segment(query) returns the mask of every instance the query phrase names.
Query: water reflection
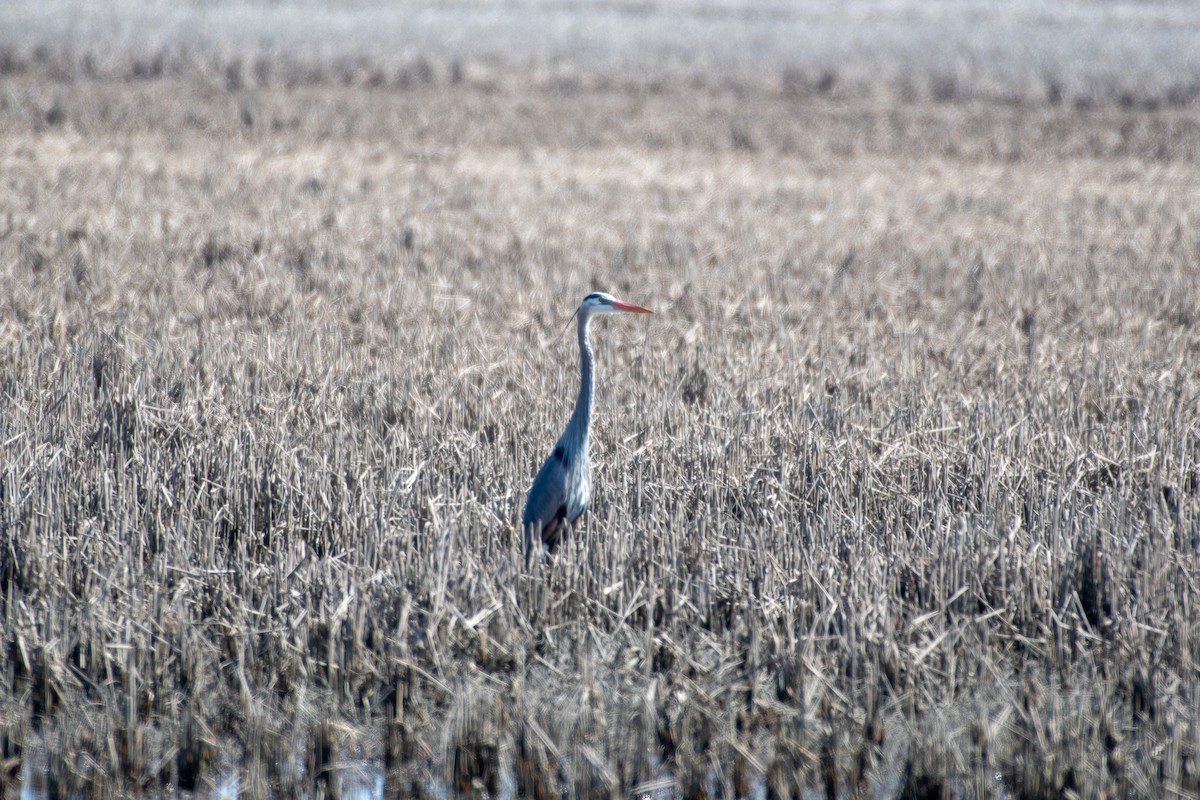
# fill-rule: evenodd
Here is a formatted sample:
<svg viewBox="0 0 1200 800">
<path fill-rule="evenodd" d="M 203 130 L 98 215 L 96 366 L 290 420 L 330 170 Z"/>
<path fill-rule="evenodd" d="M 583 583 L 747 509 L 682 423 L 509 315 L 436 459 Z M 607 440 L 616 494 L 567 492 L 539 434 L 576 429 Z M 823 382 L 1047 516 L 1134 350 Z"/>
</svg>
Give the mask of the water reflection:
<svg viewBox="0 0 1200 800">
<path fill-rule="evenodd" d="M 338 766 L 337 775 L 343 800 L 381 800 L 384 792 L 384 775 L 381 769 L 367 762 L 352 762 Z M 20 800 L 52 800 L 47 754 L 41 748 L 24 752 L 18 779 Z M 239 772 L 231 772 L 216 779 L 214 787 L 209 794 L 205 789 L 194 793 L 176 792 L 168 796 L 181 797 L 210 798 L 214 800 L 238 800 L 241 795 L 241 778 Z M 447 796 L 443 788 L 435 788 L 431 795 L 442 799 Z"/>
<path fill-rule="evenodd" d="M 44 800 L 49 797 L 47 784 L 48 770 L 44 751 L 37 751 L 31 752 L 27 750 L 23 753 L 18 779 L 20 800 Z"/>
<path fill-rule="evenodd" d="M 336 778 L 339 783 L 341 797 L 347 800 L 382 800 L 384 793 L 384 773 L 379 767 L 365 761 L 341 763 L 336 770 Z M 52 796 L 46 750 L 39 748 L 25 751 L 19 775 L 19 800 L 51 800 Z M 235 769 L 216 777 L 211 789 L 201 789 L 194 793 L 176 792 L 168 796 L 202 798 L 214 800 L 238 800 L 241 796 L 241 773 Z M 632 796 L 638 800 L 672 800 L 680 796 L 679 785 L 674 776 L 664 773 L 634 789 Z M 513 800 L 517 795 L 515 783 L 511 768 L 502 766 L 497 795 L 498 800 Z M 445 800 L 451 796 L 447 787 L 434 776 L 426 787 L 427 796 Z M 751 783 L 750 800 L 765 800 L 766 786 L 761 776 L 756 776 Z M 821 793 L 815 792 L 812 797 L 819 797 Z"/>
</svg>

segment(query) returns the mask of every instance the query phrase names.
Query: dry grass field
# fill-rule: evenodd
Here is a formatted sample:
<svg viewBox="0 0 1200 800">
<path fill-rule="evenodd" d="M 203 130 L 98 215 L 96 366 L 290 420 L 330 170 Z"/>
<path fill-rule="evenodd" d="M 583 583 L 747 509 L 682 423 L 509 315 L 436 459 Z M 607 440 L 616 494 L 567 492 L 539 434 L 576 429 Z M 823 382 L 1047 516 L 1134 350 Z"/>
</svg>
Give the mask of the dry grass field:
<svg viewBox="0 0 1200 800">
<path fill-rule="evenodd" d="M 245 797 L 346 796 L 358 772 L 378 768 L 386 797 L 1200 797 L 1200 108 L 1190 98 L 1171 103 L 846 96 L 791 74 L 755 80 L 641 81 L 417 59 L 401 70 L 333 60 L 322 70 L 240 59 L 89 70 L 84 57 L 15 48 L 0 66 L 0 788 L 80 798 L 237 788 Z M 587 526 L 553 559 L 526 569 L 516 529 L 525 488 L 568 417 L 578 381 L 578 351 L 564 324 L 581 297 L 598 288 L 658 310 L 656 316 L 597 323 L 596 494 Z"/>
</svg>

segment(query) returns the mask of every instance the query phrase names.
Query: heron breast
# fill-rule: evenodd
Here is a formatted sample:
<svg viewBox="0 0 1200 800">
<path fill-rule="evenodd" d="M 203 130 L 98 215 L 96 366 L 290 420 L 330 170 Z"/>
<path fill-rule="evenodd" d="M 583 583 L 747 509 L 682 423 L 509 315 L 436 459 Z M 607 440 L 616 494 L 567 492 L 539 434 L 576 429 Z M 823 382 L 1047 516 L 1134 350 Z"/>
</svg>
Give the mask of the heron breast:
<svg viewBox="0 0 1200 800">
<path fill-rule="evenodd" d="M 591 489 L 591 478 L 589 466 L 585 460 L 582 464 L 577 464 L 574 469 L 568 469 L 568 489 L 566 501 L 567 513 L 567 519 L 573 522 L 586 511 L 590 501 Z"/>
</svg>

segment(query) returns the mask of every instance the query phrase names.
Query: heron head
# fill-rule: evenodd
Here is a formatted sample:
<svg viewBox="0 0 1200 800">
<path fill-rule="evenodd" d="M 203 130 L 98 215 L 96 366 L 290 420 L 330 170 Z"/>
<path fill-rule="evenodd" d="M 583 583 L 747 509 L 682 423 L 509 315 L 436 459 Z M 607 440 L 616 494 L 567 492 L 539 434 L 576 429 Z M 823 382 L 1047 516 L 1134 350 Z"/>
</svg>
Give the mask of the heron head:
<svg viewBox="0 0 1200 800">
<path fill-rule="evenodd" d="M 597 314 L 623 312 L 648 314 L 653 312 L 647 308 L 624 302 L 604 292 L 593 292 L 584 298 L 577 313 L 586 316 Z"/>
</svg>

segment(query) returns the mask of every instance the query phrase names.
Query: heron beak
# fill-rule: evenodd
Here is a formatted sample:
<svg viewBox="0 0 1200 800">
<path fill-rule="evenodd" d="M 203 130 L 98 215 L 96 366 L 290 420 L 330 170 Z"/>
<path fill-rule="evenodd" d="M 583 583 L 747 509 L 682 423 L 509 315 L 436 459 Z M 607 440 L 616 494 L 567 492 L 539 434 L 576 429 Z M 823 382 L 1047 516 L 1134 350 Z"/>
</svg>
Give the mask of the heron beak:
<svg viewBox="0 0 1200 800">
<path fill-rule="evenodd" d="M 649 309 L 633 304 L 623 302 L 618 300 L 614 300 L 611 305 L 614 310 L 633 313 L 648 314 L 655 313 Z"/>
</svg>

